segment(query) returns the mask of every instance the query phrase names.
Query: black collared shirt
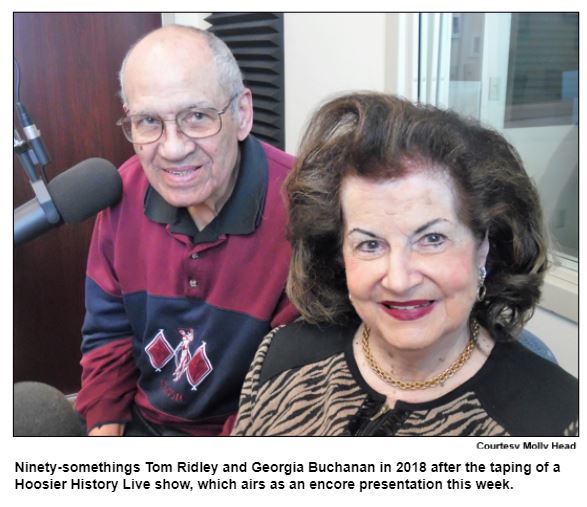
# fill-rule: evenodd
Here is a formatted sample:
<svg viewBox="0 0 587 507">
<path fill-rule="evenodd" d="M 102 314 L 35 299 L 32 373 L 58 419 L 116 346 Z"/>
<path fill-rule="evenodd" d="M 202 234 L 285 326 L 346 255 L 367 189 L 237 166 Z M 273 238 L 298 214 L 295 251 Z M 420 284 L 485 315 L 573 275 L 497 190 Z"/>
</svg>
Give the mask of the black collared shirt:
<svg viewBox="0 0 587 507">
<path fill-rule="evenodd" d="M 149 186 L 145 195 L 144 204 L 144 213 L 150 219 L 158 223 L 169 225 L 172 233 L 183 234 L 192 238 L 193 244 L 205 243 L 215 241 L 223 234 L 245 235 L 254 232 L 261 220 L 268 182 L 268 166 L 266 156 L 260 143 L 254 136 L 249 135 L 243 142 L 239 143 L 240 159 L 239 173 L 232 194 L 217 215 L 201 232 L 197 227 L 186 208 L 176 208 L 165 201 L 153 187 Z"/>
</svg>

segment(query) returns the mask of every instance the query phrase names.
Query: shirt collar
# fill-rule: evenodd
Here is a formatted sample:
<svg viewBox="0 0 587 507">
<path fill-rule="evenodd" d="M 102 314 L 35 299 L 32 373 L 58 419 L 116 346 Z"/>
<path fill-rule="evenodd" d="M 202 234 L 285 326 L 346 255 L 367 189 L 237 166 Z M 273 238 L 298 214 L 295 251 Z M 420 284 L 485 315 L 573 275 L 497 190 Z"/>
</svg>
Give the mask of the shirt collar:
<svg viewBox="0 0 587 507">
<path fill-rule="evenodd" d="M 203 230 L 199 231 L 189 214 L 186 208 L 176 208 L 168 203 L 149 185 L 144 197 L 144 214 L 151 220 L 158 223 L 169 225 L 172 233 L 184 234 L 192 237 L 194 244 L 215 241 L 220 235 L 225 234 L 245 235 L 254 232 L 260 221 L 262 214 L 268 182 L 268 170 L 267 159 L 260 143 L 254 136 L 249 135 L 243 142 L 239 143 L 240 155 L 240 161 L 239 172 L 235 186 L 231 195 L 219 213 Z"/>
</svg>

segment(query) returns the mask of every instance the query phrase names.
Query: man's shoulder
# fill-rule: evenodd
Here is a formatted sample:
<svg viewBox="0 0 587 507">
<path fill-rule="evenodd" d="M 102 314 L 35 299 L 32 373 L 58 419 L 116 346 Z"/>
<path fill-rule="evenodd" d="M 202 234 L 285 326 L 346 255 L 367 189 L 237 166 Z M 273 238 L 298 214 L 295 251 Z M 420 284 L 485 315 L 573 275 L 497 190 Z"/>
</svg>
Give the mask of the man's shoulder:
<svg viewBox="0 0 587 507">
<path fill-rule="evenodd" d="M 285 172 L 289 171 L 295 162 L 295 157 L 267 143 L 260 141 L 260 143 L 267 157 L 269 170 L 273 170 L 280 169 Z"/>
<path fill-rule="evenodd" d="M 283 223 L 286 219 L 286 214 L 282 191 L 282 186 L 288 174 L 295 162 L 295 158 L 291 155 L 281 150 L 262 141 L 255 139 L 255 141 L 261 148 L 266 158 L 267 176 L 267 188 L 265 196 L 265 209 L 271 209 L 272 213 L 266 213 L 265 217 L 269 219 L 268 223 L 273 227 L 277 226 L 276 221 Z"/>
<path fill-rule="evenodd" d="M 125 201 L 138 199 L 142 203 L 148 186 L 148 182 L 141 164 L 137 155 L 133 155 L 120 166 L 118 170 L 122 180 L 123 186 L 123 196 L 121 201 Z"/>
<path fill-rule="evenodd" d="M 137 155 L 135 154 L 128 159 L 120 166 L 118 170 L 123 180 L 123 182 L 127 180 L 146 179 L 141 164 Z"/>
<path fill-rule="evenodd" d="M 118 169 L 122 182 L 123 189 L 121 198 L 118 203 L 113 206 L 102 211 L 101 215 L 107 216 L 116 221 L 121 219 L 128 220 L 134 223 L 143 216 L 143 203 L 148 186 L 148 182 L 144 173 L 143 169 L 137 156 L 133 155 L 122 164 Z"/>
</svg>

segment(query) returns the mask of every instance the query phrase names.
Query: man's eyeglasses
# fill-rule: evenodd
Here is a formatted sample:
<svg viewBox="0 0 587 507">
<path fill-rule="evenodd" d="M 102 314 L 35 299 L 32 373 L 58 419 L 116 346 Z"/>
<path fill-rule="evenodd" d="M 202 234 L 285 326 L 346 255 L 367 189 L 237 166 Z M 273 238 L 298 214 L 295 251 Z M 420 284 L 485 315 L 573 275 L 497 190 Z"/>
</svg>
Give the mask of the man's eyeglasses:
<svg viewBox="0 0 587 507">
<path fill-rule="evenodd" d="M 189 108 L 180 112 L 172 119 L 167 120 L 155 115 L 141 114 L 125 116 L 117 121 L 116 125 L 121 126 L 125 136 L 132 144 L 146 144 L 153 143 L 159 140 L 163 134 L 165 122 L 174 121 L 179 131 L 191 138 L 195 139 L 209 137 L 218 133 L 222 128 L 222 117 L 239 93 L 231 97 L 225 107 L 220 110 L 212 108 Z"/>
</svg>

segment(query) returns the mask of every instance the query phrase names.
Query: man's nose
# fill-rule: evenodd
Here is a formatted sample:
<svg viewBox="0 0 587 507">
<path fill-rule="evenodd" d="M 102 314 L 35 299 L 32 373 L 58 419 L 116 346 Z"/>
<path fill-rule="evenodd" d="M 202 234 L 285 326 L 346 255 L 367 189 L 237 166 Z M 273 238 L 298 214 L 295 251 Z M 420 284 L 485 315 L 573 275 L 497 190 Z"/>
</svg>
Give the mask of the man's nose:
<svg viewBox="0 0 587 507">
<path fill-rule="evenodd" d="M 178 127 L 175 121 L 165 121 L 164 126 L 164 130 L 159 141 L 159 154 L 164 158 L 168 160 L 182 160 L 195 149 L 196 142 L 184 134 Z"/>
</svg>

